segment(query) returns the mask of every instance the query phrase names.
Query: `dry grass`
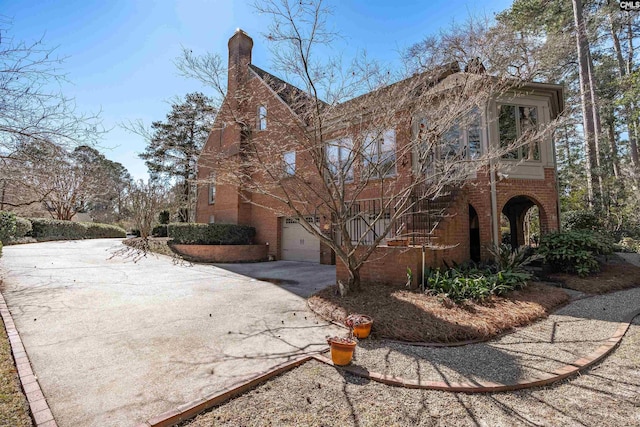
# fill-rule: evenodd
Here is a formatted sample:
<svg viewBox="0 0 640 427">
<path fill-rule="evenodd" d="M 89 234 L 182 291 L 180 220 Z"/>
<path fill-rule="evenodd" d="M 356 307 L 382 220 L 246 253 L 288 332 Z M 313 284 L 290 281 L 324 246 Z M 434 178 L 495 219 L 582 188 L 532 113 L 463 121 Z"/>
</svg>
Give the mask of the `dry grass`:
<svg viewBox="0 0 640 427">
<path fill-rule="evenodd" d="M 0 320 L 0 427 L 15 427 L 32 426 L 27 400 L 22 391 L 12 355 L 10 346 L 2 320 Z"/>
<path fill-rule="evenodd" d="M 429 426 L 594 426 L 611 427 L 640 425 L 640 358 L 637 349 L 640 344 L 640 327 L 636 321 L 617 350 L 602 363 L 579 376 L 555 385 L 509 393 L 477 394 L 452 393 L 391 387 L 357 377 L 318 362 L 309 362 L 183 424 L 190 427 L 221 426 Z"/>
<path fill-rule="evenodd" d="M 611 292 L 630 288 L 640 286 L 640 267 L 624 262 L 617 262 L 603 264 L 599 273 L 585 277 L 564 273 L 558 273 L 550 275 L 549 279 L 560 282 L 567 288 L 590 294 L 603 294 Z"/>
<path fill-rule="evenodd" d="M 415 342 L 433 342 L 450 343 L 469 340 L 484 340 L 516 327 L 527 325 L 538 319 L 545 317 L 557 307 L 566 303 L 569 298 L 566 292 L 556 288 L 534 283 L 519 291 L 514 291 L 502 297 L 493 296 L 482 302 L 467 302 L 458 306 L 438 297 L 385 285 L 375 285 L 367 286 L 366 290 L 359 293 L 353 293 L 343 298 L 336 295 L 335 287 L 328 288 L 311 297 L 308 301 L 310 308 L 323 317 L 342 323 L 349 314 L 359 313 L 371 316 L 374 320 L 373 337 Z"/>
</svg>

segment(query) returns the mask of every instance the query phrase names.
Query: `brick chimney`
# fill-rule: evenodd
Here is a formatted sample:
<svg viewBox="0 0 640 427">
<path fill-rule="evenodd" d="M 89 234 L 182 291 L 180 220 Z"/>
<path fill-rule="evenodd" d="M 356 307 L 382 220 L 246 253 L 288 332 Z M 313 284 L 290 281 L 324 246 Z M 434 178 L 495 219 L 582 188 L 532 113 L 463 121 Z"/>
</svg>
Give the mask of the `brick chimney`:
<svg viewBox="0 0 640 427">
<path fill-rule="evenodd" d="M 228 69 L 228 94 L 235 93 L 237 89 L 241 88 L 247 78 L 248 70 L 248 65 L 251 64 L 253 41 L 244 31 L 238 28 L 234 34 L 229 40 L 228 45 L 229 56 Z"/>
</svg>

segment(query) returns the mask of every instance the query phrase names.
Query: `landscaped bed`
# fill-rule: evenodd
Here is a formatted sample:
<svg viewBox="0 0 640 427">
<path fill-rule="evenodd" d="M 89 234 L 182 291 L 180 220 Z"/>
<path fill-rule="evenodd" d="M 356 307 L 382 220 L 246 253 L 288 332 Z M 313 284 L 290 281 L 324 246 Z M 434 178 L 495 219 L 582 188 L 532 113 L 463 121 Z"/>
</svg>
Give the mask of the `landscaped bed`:
<svg viewBox="0 0 640 427">
<path fill-rule="evenodd" d="M 612 262 L 608 262 L 601 265 L 600 272 L 584 277 L 566 273 L 556 273 L 549 276 L 550 280 L 560 282 L 564 287 L 586 293 L 591 294 L 602 294 L 625 289 L 633 287 L 640 286 L 640 267 L 638 267 L 614 258 Z"/>
<path fill-rule="evenodd" d="M 341 323 L 350 313 L 361 313 L 371 316 L 374 320 L 373 337 L 413 342 L 429 342 L 452 343 L 462 341 L 488 339 L 513 328 L 526 325 L 546 316 L 551 312 L 569 300 L 567 293 L 558 288 L 534 283 L 521 290 L 513 291 L 501 297 L 492 296 L 480 302 L 466 301 L 460 304 L 456 304 L 436 296 L 386 285 L 369 285 L 361 292 L 354 292 L 344 297 L 337 296 L 336 287 L 329 287 L 309 298 L 308 303 L 310 308 L 322 317 Z"/>
</svg>

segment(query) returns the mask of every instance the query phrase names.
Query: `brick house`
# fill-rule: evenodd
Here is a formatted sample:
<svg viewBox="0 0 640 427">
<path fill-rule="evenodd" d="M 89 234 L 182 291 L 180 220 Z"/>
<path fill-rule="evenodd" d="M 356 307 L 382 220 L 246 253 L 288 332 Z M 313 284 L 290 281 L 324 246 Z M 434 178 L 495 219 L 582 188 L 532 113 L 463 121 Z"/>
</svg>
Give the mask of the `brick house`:
<svg viewBox="0 0 640 427">
<path fill-rule="evenodd" d="M 448 261 L 480 260 L 489 258 L 487 246 L 502 240 L 501 228 L 507 224 L 513 246 L 525 244 L 525 216 L 534 206 L 538 210 L 540 233 L 559 229 L 559 205 L 555 153 L 552 138 L 547 137 L 534 147 L 521 147 L 503 156 L 499 166 L 480 168 L 462 185 L 417 211 L 398 228 L 419 226 L 427 232 L 411 234 L 412 238 L 402 246 L 392 246 L 394 235 L 377 247 L 374 254 L 361 270 L 361 281 L 405 283 L 407 266 L 419 274 L 414 274 L 414 283 L 419 280 L 423 259 L 427 266 L 436 266 Z M 238 107 L 252 113 L 251 128 L 269 143 L 276 143 L 281 133 L 295 133 L 295 129 L 282 125 L 296 120 L 298 112 L 288 98 L 302 91 L 252 64 L 251 59 L 253 40 L 239 29 L 230 39 L 227 96 L 201 154 L 198 165 L 198 190 L 196 221 L 202 223 L 230 223 L 250 225 L 257 229 L 256 243 L 269 244 L 269 255 L 275 259 L 337 264 L 337 278 L 345 278 L 348 272 L 330 248 L 302 227 L 296 217 L 279 214 L 268 208 L 274 202 L 259 194 L 249 194 L 236 185 L 214 183 L 215 167 L 211 160 L 215 154 L 238 155 L 245 131 L 234 123 L 231 111 Z M 484 113 L 478 116 L 478 125 L 475 131 L 465 129 L 460 133 L 466 154 L 500 142 L 506 138 L 515 139 L 525 132 L 527 124 L 542 125 L 556 118 L 563 110 L 563 89 L 558 84 L 528 83 L 517 94 L 489 102 Z M 400 122 L 381 138 L 393 140 L 392 147 L 399 147 L 418 130 L 419 123 L 413 120 Z M 304 156 L 293 148 L 284 157 L 284 167 L 293 173 L 305 169 Z M 394 174 L 411 177 L 411 160 L 408 165 L 394 164 Z M 323 230 L 331 230 L 331 219 L 321 216 L 312 219 Z M 240 92 L 252 94 L 242 107 L 229 94 Z M 361 209 L 371 209 L 371 201 L 367 200 L 365 188 Z M 416 215 L 418 211 L 440 212 L 424 216 Z M 426 243 L 430 246 L 437 245 L 444 249 L 424 249 Z M 446 76 L 460 72 L 454 69 L 447 72 Z"/>
</svg>

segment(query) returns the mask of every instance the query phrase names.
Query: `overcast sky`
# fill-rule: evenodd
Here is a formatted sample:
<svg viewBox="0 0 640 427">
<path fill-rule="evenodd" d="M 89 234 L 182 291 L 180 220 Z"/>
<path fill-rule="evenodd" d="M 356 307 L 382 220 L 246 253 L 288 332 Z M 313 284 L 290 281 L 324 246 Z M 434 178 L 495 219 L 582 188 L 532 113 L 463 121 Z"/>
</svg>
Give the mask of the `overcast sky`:
<svg viewBox="0 0 640 427">
<path fill-rule="evenodd" d="M 207 0 L 99 0 L 64 1 L 38 0 L 32 1 L 0 0 L 0 15 L 11 22 L 7 34 L 15 39 L 30 42 L 43 38 L 47 46 L 55 48 L 59 56 L 67 57 L 62 69 L 72 83 L 63 88 L 66 95 L 75 98 L 79 111 L 100 112 L 104 126 L 111 130 L 103 137 L 99 148 L 109 159 L 122 163 L 135 178 L 147 178 L 145 163 L 136 156 L 146 147 L 143 139 L 120 128 L 119 123 L 140 119 L 148 125 L 155 120 L 163 120 L 170 109 L 167 100 L 196 90 L 211 93 L 206 87 L 178 75 L 173 62 L 184 46 L 198 53 L 210 52 L 219 53 L 226 57 L 227 41 L 237 28 L 242 28 L 254 39 L 253 62 L 262 68 L 271 69 L 267 43 L 262 36 L 268 24 L 267 17 L 255 14 L 251 6 L 255 1 Z M 370 57 L 392 64 L 397 64 L 398 52 L 416 42 L 426 35 L 447 26 L 454 20 L 463 21 L 471 14 L 486 14 L 490 16 L 510 6 L 511 0 L 486 0 L 479 5 L 476 1 L 344 0 L 329 2 L 335 10 L 330 22 L 344 37 L 331 47 L 348 59 L 364 48 Z"/>
</svg>

